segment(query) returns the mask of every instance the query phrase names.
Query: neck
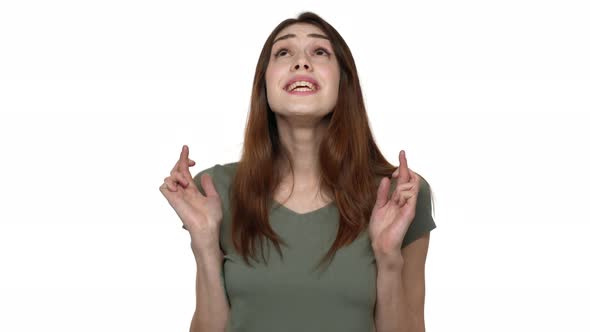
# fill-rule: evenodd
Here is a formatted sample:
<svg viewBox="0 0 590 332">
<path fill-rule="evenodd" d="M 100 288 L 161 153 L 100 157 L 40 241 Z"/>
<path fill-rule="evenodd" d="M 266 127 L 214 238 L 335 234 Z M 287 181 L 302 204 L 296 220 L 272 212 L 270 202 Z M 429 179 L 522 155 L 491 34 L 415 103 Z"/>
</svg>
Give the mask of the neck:
<svg viewBox="0 0 590 332">
<path fill-rule="evenodd" d="M 319 183 L 319 147 L 320 143 L 323 138 L 327 128 L 328 121 L 318 121 L 312 124 L 297 123 L 293 121 L 288 121 L 277 114 L 277 123 L 279 136 L 282 146 L 291 156 L 294 179 L 292 179 L 288 168 L 287 161 L 283 159 L 280 163 L 281 174 L 285 175 L 284 179 L 290 186 L 294 180 L 294 188 L 302 190 L 308 190 L 312 188 L 317 188 Z"/>
</svg>

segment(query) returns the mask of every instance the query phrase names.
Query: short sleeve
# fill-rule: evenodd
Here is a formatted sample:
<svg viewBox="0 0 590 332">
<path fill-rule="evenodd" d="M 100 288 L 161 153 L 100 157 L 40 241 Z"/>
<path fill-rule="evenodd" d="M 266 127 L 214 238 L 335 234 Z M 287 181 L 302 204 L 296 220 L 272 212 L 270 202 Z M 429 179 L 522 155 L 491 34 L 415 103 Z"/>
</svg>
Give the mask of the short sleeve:
<svg viewBox="0 0 590 332">
<path fill-rule="evenodd" d="M 432 215 L 432 198 L 430 186 L 428 182 L 423 177 L 419 175 L 420 181 L 420 186 L 417 200 L 415 216 L 407 231 L 402 243 L 402 248 L 434 229 L 437 228 Z"/>
</svg>

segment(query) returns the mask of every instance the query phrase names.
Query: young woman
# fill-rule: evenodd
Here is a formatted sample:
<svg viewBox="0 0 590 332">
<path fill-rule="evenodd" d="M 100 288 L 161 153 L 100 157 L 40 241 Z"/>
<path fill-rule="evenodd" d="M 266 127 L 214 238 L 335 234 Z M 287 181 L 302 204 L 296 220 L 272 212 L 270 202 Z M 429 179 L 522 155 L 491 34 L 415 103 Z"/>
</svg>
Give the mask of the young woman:
<svg viewBox="0 0 590 332">
<path fill-rule="evenodd" d="M 188 156 L 188 146 L 183 146 L 180 158 L 160 189 L 191 235 L 191 246 L 197 262 L 197 305 L 190 331 L 246 331 L 251 332 L 318 331 L 424 331 L 425 267 L 430 231 L 436 227 L 431 212 L 431 197 L 428 182 L 409 168 L 403 149 L 399 155 L 399 167 L 392 166 L 380 152 L 372 136 L 353 57 L 345 41 L 333 27 L 314 13 L 307 12 L 280 23 L 266 40 L 257 64 L 242 156 L 238 162 L 214 165 L 201 171 L 193 178 L 188 168 L 196 164 Z"/>
</svg>

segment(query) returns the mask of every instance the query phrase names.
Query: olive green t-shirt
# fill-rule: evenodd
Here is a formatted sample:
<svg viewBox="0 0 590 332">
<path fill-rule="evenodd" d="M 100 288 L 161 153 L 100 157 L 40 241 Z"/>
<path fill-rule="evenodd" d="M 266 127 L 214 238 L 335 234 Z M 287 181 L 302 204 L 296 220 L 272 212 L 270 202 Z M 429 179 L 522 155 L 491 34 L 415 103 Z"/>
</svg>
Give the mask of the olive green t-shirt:
<svg viewBox="0 0 590 332">
<path fill-rule="evenodd" d="M 193 179 L 203 194 L 200 177 L 204 173 L 210 174 L 222 201 L 223 217 L 220 233 L 220 247 L 224 253 L 222 277 L 227 300 L 230 306 L 230 315 L 225 332 L 355 332 L 374 332 L 374 309 L 376 301 L 376 264 L 367 231 L 361 233 L 355 241 L 339 250 L 325 270 L 314 268 L 333 243 L 339 223 L 339 212 L 334 202 L 313 211 L 305 213 L 297 213 L 275 201 L 270 213 L 269 220 L 274 231 L 285 240 L 289 247 L 281 246 L 283 261 L 273 245 L 265 246 L 268 267 L 258 254 L 259 262 L 249 259 L 254 268 L 248 267 L 233 247 L 231 237 L 231 217 L 229 199 L 229 192 L 237 163 L 217 164 L 198 173 Z M 421 177 L 415 217 L 408 230 L 401 246 L 405 246 L 436 227 L 431 212 L 431 196 L 428 183 Z M 395 188 L 396 179 L 392 179 L 391 193 Z"/>
</svg>

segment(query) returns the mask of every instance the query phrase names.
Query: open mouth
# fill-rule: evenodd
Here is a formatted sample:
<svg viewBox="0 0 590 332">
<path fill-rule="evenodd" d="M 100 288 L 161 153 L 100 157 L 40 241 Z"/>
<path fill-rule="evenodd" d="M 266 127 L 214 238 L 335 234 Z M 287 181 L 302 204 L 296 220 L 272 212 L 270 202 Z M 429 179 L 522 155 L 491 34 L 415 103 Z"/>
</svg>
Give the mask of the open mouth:
<svg viewBox="0 0 590 332">
<path fill-rule="evenodd" d="M 289 94 L 298 95 L 308 95 L 315 94 L 318 90 L 318 86 L 310 82 L 302 81 L 298 81 L 292 83 L 288 85 L 285 89 Z"/>
<path fill-rule="evenodd" d="M 300 87 L 293 89 L 288 92 L 301 92 L 305 91 L 309 92 L 312 91 L 316 91 L 315 89 L 307 87 Z"/>
<path fill-rule="evenodd" d="M 315 84 L 310 82 L 304 81 L 297 81 L 292 83 L 285 87 L 285 90 L 290 93 L 308 93 L 315 92 L 318 90 L 318 86 Z"/>
</svg>

